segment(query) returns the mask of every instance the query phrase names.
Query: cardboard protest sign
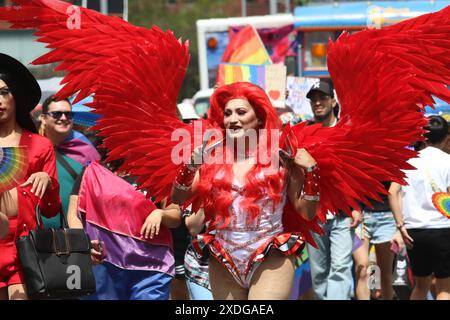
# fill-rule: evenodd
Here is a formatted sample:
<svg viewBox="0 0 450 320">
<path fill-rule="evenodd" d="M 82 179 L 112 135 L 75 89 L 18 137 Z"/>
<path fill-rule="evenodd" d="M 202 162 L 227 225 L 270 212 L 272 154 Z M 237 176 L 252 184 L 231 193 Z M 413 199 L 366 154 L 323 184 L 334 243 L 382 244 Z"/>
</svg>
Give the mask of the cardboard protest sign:
<svg viewBox="0 0 450 320">
<path fill-rule="evenodd" d="M 288 97 L 286 101 L 286 105 L 292 109 L 295 113 L 300 115 L 304 119 L 312 119 L 313 115 L 310 104 L 309 99 L 306 98 L 306 95 L 314 83 L 316 83 L 319 79 L 315 78 L 311 78 L 297 77 L 289 76 L 287 78 L 286 85 L 288 92 Z"/>
</svg>

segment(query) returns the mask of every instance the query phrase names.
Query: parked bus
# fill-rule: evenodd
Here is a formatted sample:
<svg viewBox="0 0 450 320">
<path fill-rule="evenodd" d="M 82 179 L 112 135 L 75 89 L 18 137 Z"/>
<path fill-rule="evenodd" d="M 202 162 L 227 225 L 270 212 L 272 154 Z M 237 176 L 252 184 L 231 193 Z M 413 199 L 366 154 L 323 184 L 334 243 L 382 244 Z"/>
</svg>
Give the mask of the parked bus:
<svg viewBox="0 0 450 320">
<path fill-rule="evenodd" d="M 320 78 L 329 76 L 326 63 L 326 46 L 329 39 L 336 40 L 343 30 L 354 32 L 367 28 L 378 28 L 393 24 L 424 14 L 438 11 L 450 5 L 450 0 L 442 0 L 424 1 L 375 1 L 353 2 L 338 2 L 295 7 L 293 14 L 283 14 L 263 16 L 211 19 L 197 20 L 197 30 L 199 53 L 200 79 L 200 89 L 203 91 L 213 87 L 216 81 L 217 71 L 224 51 L 228 44 L 228 31 L 230 27 L 236 27 L 252 24 L 260 34 L 269 28 L 276 29 L 291 26 L 291 44 L 296 46 L 284 59 L 288 74 L 304 77 Z M 449 117 L 450 106 L 442 101 L 437 101 L 438 111 L 429 110 Z M 261 37 L 270 55 L 271 47 L 264 41 L 268 39 Z M 274 38 L 278 35 L 273 33 Z"/>
<path fill-rule="evenodd" d="M 235 27 L 244 26 L 249 24 L 254 26 L 257 30 L 263 28 L 274 28 L 288 26 L 293 26 L 293 14 L 278 14 L 276 15 L 256 16 L 246 17 L 224 18 L 207 19 L 197 20 L 197 30 L 200 76 L 200 89 L 205 90 L 213 87 L 215 83 L 217 73 L 217 69 L 220 63 L 224 51 L 228 44 L 228 31 L 229 27 Z"/>
<path fill-rule="evenodd" d="M 294 11 L 294 26 L 297 33 L 298 45 L 296 60 L 297 69 L 295 74 L 305 77 L 329 77 L 326 64 L 326 46 L 329 39 L 336 40 L 343 30 L 354 32 L 367 28 L 378 28 L 393 24 L 424 14 L 438 11 L 450 5 L 450 1 L 446 0 L 444 1 L 372 1 L 339 3 L 309 6 L 296 7 Z"/>
<path fill-rule="evenodd" d="M 434 1 L 375 1 L 353 2 L 336 2 L 332 4 L 320 4 L 296 7 L 293 14 L 284 14 L 261 16 L 211 19 L 197 20 L 197 31 L 199 55 L 200 77 L 200 89 L 204 90 L 214 86 L 218 66 L 221 60 L 223 52 L 228 44 L 228 28 L 251 24 L 259 31 L 269 28 L 278 28 L 293 25 L 292 34 L 296 39 L 296 49 L 294 55 L 288 55 L 284 61 L 288 68 L 288 73 L 306 77 L 329 77 L 326 66 L 326 45 L 329 39 L 335 40 L 343 30 L 354 32 L 369 27 L 381 27 L 389 25 L 427 13 L 438 11 L 449 5 L 450 1 L 446 0 L 438 0 Z M 266 47 L 270 54 L 270 47 L 265 42 Z M 293 67 L 294 71 L 290 72 Z"/>
</svg>

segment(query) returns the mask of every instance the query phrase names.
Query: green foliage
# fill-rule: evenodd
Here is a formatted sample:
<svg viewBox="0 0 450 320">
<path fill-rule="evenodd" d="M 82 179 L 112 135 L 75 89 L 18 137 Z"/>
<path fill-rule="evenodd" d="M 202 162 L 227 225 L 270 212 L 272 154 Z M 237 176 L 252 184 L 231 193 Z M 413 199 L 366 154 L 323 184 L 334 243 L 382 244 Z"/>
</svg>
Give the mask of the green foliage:
<svg viewBox="0 0 450 320">
<path fill-rule="evenodd" d="M 307 5 L 310 1 L 311 0 L 296 0 L 295 3 L 296 6 L 303 6 Z"/>
<path fill-rule="evenodd" d="M 179 101 L 185 98 L 191 98 L 200 87 L 199 82 L 198 47 L 197 43 L 196 20 L 217 17 L 225 17 L 224 11 L 227 1 L 223 0 L 202 0 L 184 1 L 184 3 L 175 7 L 167 4 L 166 0 L 129 0 L 129 22 L 136 25 L 149 28 L 154 24 L 164 30 L 169 29 L 173 31 L 176 37 L 185 40 L 189 40 L 190 54 L 190 63 L 179 96 Z"/>
</svg>

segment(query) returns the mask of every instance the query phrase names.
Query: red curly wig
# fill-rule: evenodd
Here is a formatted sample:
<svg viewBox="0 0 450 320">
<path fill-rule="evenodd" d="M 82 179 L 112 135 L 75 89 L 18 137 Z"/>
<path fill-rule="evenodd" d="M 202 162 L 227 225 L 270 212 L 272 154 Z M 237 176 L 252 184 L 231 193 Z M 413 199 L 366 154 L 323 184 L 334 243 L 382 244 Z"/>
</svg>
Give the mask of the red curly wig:
<svg viewBox="0 0 450 320">
<path fill-rule="evenodd" d="M 202 204 L 205 212 L 206 218 L 216 228 L 224 228 L 230 223 L 230 208 L 234 199 L 232 193 L 232 185 L 234 176 L 231 164 L 204 164 L 200 171 L 200 179 L 197 189 L 197 196 Z M 221 128 L 225 133 L 224 122 L 224 109 L 229 101 L 235 99 L 245 99 L 251 105 L 262 124 L 260 129 L 267 129 L 267 142 L 270 144 L 272 129 L 281 130 L 281 122 L 266 93 L 259 86 L 246 82 L 240 82 L 220 87 L 215 90 L 211 98 L 211 104 L 208 114 L 209 120 L 217 127 Z M 267 166 L 257 162 L 246 175 L 243 194 L 244 198 L 239 205 L 247 212 L 247 221 L 251 222 L 259 215 L 260 209 L 256 202 L 267 194 L 271 199 L 274 207 L 280 202 L 282 190 L 284 186 L 284 171 L 280 170 L 270 175 L 264 175 L 262 169 Z"/>
<path fill-rule="evenodd" d="M 217 126 L 224 129 L 223 121 L 224 117 L 224 109 L 226 105 L 230 100 L 239 98 L 246 99 L 254 109 L 258 117 L 263 123 L 263 128 L 268 130 L 273 129 L 281 129 L 282 124 L 265 91 L 258 86 L 248 82 L 238 82 L 231 84 L 222 86 L 215 90 L 210 100 L 211 105 L 208 111 L 208 119 Z"/>
</svg>

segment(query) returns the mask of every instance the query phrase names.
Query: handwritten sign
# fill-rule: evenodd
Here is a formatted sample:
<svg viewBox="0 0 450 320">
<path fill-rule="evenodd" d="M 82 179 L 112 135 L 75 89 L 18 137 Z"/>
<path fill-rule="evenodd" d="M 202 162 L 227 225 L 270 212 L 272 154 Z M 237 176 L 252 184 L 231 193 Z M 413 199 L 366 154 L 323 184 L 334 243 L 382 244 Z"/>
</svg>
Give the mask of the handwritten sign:
<svg viewBox="0 0 450 320">
<path fill-rule="evenodd" d="M 287 78 L 286 85 L 288 92 L 288 97 L 286 101 L 286 105 L 292 109 L 295 113 L 300 115 L 304 119 L 312 119 L 313 115 L 310 104 L 309 99 L 306 98 L 306 95 L 314 83 L 315 83 L 320 79 L 314 78 L 308 78 L 288 76 Z"/>
</svg>

